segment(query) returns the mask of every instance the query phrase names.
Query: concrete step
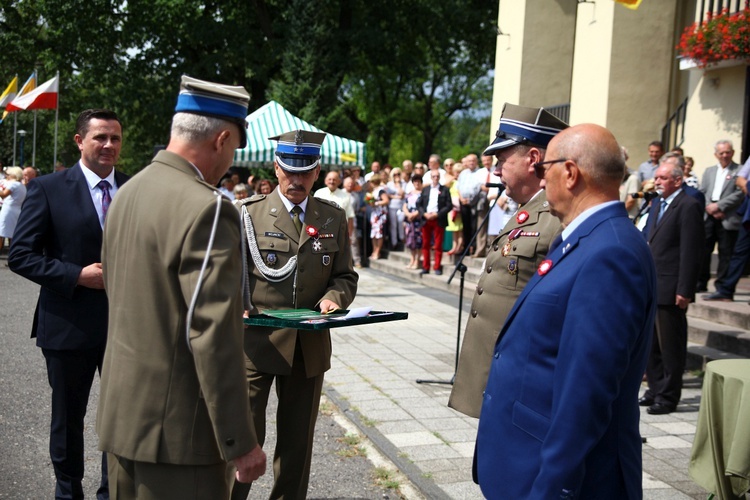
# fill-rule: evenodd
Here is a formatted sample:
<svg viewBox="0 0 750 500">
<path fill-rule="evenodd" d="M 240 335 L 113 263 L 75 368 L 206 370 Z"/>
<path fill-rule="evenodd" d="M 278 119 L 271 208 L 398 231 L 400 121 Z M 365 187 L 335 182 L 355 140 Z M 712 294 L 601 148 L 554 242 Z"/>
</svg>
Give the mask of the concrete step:
<svg viewBox="0 0 750 500">
<path fill-rule="evenodd" d="M 695 317 L 688 317 L 688 340 L 690 342 L 736 355 L 742 357 L 750 357 L 750 331 L 735 327 Z"/>
<path fill-rule="evenodd" d="M 369 267 L 401 278 L 420 283 L 430 287 L 451 292 L 458 296 L 460 289 L 460 274 L 456 274 L 450 284 L 446 283 L 454 270 L 454 257 L 444 254 L 442 260 L 442 275 L 435 275 L 432 268 L 429 274 L 422 275 L 419 270 L 406 269 L 411 257 L 408 252 L 400 252 L 390 251 L 387 258 L 369 261 Z M 481 271 L 481 266 L 484 259 L 475 259 L 468 257 L 464 261 L 467 267 L 464 280 L 464 297 L 472 298 Z"/>
<path fill-rule="evenodd" d="M 747 296 L 743 295 L 736 295 L 735 300 L 730 302 L 714 301 L 706 301 L 702 299 L 702 294 L 698 294 L 695 303 L 690 305 L 688 311 L 688 317 L 694 317 L 737 328 L 743 330 L 750 330 L 750 306 L 747 301 Z"/>
<path fill-rule="evenodd" d="M 708 362 L 721 359 L 742 359 L 747 357 L 691 342 L 688 342 L 688 346 L 686 360 L 686 370 L 705 370 L 705 366 Z"/>
</svg>

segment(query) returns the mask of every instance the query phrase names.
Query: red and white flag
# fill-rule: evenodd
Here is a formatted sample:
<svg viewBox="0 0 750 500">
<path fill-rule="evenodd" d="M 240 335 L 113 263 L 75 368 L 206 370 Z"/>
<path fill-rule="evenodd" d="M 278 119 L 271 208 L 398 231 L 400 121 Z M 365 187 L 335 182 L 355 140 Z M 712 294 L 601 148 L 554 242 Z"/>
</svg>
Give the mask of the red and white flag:
<svg viewBox="0 0 750 500">
<path fill-rule="evenodd" d="M 43 109 L 56 109 L 58 101 L 59 76 L 55 77 L 39 86 L 34 90 L 17 97 L 6 106 L 6 111 L 30 110 Z"/>
</svg>

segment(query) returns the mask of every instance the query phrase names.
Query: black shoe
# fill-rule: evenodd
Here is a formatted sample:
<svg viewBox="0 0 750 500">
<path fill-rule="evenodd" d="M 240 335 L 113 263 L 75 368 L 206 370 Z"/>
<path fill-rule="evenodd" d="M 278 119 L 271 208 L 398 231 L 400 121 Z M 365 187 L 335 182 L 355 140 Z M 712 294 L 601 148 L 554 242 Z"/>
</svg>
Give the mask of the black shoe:
<svg viewBox="0 0 750 500">
<path fill-rule="evenodd" d="M 653 415 L 665 415 L 673 412 L 676 408 L 660 403 L 655 403 L 647 409 L 647 413 Z"/>
<path fill-rule="evenodd" d="M 652 406 L 653 405 L 655 401 L 653 399 L 646 396 L 642 396 L 644 397 L 639 398 L 638 402 L 639 406 L 648 407 Z"/>
<path fill-rule="evenodd" d="M 713 293 L 701 296 L 704 301 L 720 301 L 731 302 L 733 301 L 733 297 L 725 295 L 717 291 Z"/>
<path fill-rule="evenodd" d="M 642 439 L 642 443 L 647 443 L 647 438 L 645 437 L 640 438 Z"/>
<path fill-rule="evenodd" d="M 429 273 L 429 269 L 423 269 L 420 271 L 420 275 L 430 274 Z"/>
<path fill-rule="evenodd" d="M 434 271 L 434 274 L 437 275 L 441 275 L 443 274 L 442 269 L 438 269 Z"/>
</svg>

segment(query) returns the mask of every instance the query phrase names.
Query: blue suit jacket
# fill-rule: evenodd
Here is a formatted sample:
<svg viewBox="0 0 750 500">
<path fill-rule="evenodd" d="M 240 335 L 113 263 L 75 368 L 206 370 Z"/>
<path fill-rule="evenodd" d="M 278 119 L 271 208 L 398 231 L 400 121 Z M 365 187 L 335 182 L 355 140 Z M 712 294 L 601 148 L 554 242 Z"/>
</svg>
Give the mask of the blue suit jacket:
<svg viewBox="0 0 750 500">
<path fill-rule="evenodd" d="M 638 393 L 647 360 L 654 325 L 656 281 L 653 260 L 644 239 L 630 221 L 622 203 L 596 211 L 547 257 L 552 266 L 545 275 L 535 274 L 517 300 L 503 328 L 494 355 L 480 417 L 475 458 L 476 471 L 483 494 L 489 498 L 537 499 L 558 498 L 580 498 L 633 499 L 642 497 L 641 441 L 639 431 Z"/>
<path fill-rule="evenodd" d="M 32 180 L 27 187 L 27 193 L 13 238 L 8 260 L 11 270 L 40 285 L 41 289 L 35 313 L 31 336 L 37 338 L 37 345 L 42 348 L 58 350 L 87 349 L 104 346 L 107 332 L 108 306 L 105 292 L 75 285 L 81 270 L 85 266 L 101 261 L 102 231 L 83 172 L 78 163 L 69 169 Z M 118 188 L 129 178 L 125 174 L 114 172 Z"/>
</svg>

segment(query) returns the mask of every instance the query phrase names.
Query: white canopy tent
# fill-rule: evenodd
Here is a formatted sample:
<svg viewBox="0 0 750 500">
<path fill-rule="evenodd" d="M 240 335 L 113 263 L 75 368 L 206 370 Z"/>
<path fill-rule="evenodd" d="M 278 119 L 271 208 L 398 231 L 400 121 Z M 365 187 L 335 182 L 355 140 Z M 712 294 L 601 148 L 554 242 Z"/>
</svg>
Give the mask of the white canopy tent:
<svg viewBox="0 0 750 500">
<path fill-rule="evenodd" d="M 287 111 L 284 107 L 275 101 L 271 101 L 246 117 L 248 142 L 246 148 L 238 149 L 235 153 L 233 165 L 244 167 L 258 166 L 272 164 L 274 160 L 275 142 L 267 139 L 289 131 L 299 129 L 318 132 L 324 132 Z M 366 144 L 331 134 L 327 134 L 321 149 L 321 163 L 324 168 L 331 166 L 364 166 L 366 159 Z"/>
</svg>

